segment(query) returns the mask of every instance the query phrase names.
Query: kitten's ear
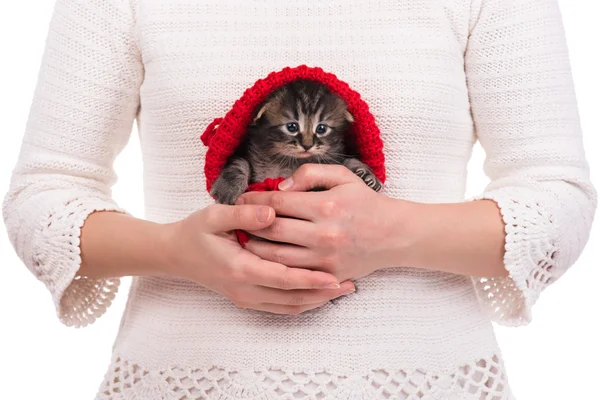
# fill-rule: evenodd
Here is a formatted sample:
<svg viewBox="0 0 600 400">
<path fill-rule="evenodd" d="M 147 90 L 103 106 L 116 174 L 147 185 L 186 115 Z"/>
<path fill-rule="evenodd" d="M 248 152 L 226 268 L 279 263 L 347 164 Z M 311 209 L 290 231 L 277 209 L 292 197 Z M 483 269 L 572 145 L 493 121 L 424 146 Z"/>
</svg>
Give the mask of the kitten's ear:
<svg viewBox="0 0 600 400">
<path fill-rule="evenodd" d="M 269 103 L 266 103 L 261 107 L 253 119 L 253 123 L 251 124 L 255 125 L 258 120 L 260 119 L 267 110 L 269 105 Z"/>
<path fill-rule="evenodd" d="M 355 121 L 354 117 L 353 116 L 350 112 L 351 111 L 346 110 L 344 114 L 344 118 L 350 123 L 354 123 Z"/>
</svg>

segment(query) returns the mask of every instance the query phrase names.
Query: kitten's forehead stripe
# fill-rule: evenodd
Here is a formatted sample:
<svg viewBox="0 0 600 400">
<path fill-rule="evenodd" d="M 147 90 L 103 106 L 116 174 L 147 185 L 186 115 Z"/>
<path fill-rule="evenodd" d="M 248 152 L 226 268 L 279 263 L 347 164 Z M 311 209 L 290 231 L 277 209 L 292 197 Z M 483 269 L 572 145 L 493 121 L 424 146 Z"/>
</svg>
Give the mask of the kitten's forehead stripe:
<svg viewBox="0 0 600 400">
<path fill-rule="evenodd" d="M 323 119 L 325 107 L 324 105 L 321 105 L 319 109 L 313 114 L 314 116 L 315 121 L 316 119 L 317 124 L 321 121 L 325 121 L 324 117 Z"/>
<path fill-rule="evenodd" d="M 317 90 L 316 90 L 310 102 L 310 110 L 311 114 L 314 114 L 316 110 L 319 106 L 323 99 L 323 95 L 322 91 L 319 89 Z"/>
<path fill-rule="evenodd" d="M 299 125 L 300 131 L 302 134 L 305 132 L 306 122 L 306 117 L 304 114 L 300 113 L 298 121 L 299 121 Z"/>
<path fill-rule="evenodd" d="M 297 99 L 296 102 L 295 113 L 297 121 L 298 120 L 302 119 L 303 115 L 306 113 L 303 109 L 302 103 L 300 99 Z"/>
<path fill-rule="evenodd" d="M 325 89 L 321 87 L 319 90 L 318 95 L 315 99 L 314 106 L 314 111 L 316 115 L 318 112 L 317 110 L 324 108 L 324 106 L 328 96 L 326 94 Z"/>
<path fill-rule="evenodd" d="M 287 120 L 296 120 L 298 119 L 294 112 L 290 109 L 287 109 L 283 111 L 284 115 Z"/>
<path fill-rule="evenodd" d="M 304 106 L 304 108 L 306 111 L 306 113 L 309 113 L 311 111 L 309 107 L 312 101 L 310 94 L 308 92 L 304 91 L 305 92 L 301 92 L 301 99 Z"/>
</svg>

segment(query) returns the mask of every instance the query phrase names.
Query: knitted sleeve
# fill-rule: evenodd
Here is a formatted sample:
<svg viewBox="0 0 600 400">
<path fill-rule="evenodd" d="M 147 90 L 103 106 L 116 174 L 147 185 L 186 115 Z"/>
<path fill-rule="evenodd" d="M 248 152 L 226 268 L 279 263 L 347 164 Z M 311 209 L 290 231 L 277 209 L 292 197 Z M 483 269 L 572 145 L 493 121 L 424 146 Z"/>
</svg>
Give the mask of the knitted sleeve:
<svg viewBox="0 0 600 400">
<path fill-rule="evenodd" d="M 473 11 L 473 23 L 465 58 L 467 79 L 476 133 L 486 153 L 485 170 L 491 182 L 479 199 L 493 200 L 498 204 L 505 224 L 506 237 L 504 262 L 509 278 L 475 279 L 475 286 L 481 301 L 495 322 L 512 326 L 527 324 L 531 319 L 531 309 L 543 290 L 558 279 L 578 258 L 588 239 L 597 202 L 597 195 L 590 181 L 588 165 L 582 144 L 582 137 L 561 14 L 556 0 L 483 0 Z"/>
<path fill-rule="evenodd" d="M 10 188 L 3 203 L 3 216 L 12 245 L 23 262 L 51 293 L 60 320 L 67 325 L 80 327 L 91 323 L 105 312 L 115 295 L 119 283 L 118 279 L 101 280 L 75 276 L 80 266 L 79 236 L 86 217 L 94 211 L 107 210 L 122 212 L 111 198 L 111 187 L 116 179 L 112 166 L 117 155 L 128 141 L 139 105 L 139 89 L 143 72 L 133 33 L 133 12 L 126 0 L 57 0 L 51 21 L 39 76 L 17 164 L 13 172 Z"/>
</svg>

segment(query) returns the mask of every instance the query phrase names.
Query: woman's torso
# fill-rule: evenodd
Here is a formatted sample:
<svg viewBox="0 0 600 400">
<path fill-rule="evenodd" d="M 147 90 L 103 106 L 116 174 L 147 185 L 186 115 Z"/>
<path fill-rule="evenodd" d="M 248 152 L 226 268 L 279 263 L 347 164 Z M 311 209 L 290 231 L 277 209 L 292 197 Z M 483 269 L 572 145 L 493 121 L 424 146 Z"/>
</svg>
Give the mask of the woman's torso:
<svg viewBox="0 0 600 400">
<path fill-rule="evenodd" d="M 139 0 L 135 11 L 138 37 L 145 69 L 138 126 L 144 160 L 146 218 L 160 223 L 181 219 L 212 202 L 205 188 L 203 161 L 205 149 L 198 136 L 213 119 L 224 115 L 248 87 L 274 70 L 303 64 L 320 67 L 346 82 L 366 100 L 382 132 L 387 172 L 386 195 L 421 202 L 455 202 L 464 200 L 466 170 L 474 139 L 463 60 L 471 19 L 469 0 L 409 0 L 253 1 Z M 299 316 L 282 316 L 237 309 L 231 302 L 195 284 L 175 279 L 135 278 L 114 350 L 114 360 L 99 396 L 108 398 L 331 399 L 509 399 L 507 385 L 491 323 L 481 309 L 470 278 L 398 266 L 357 281 L 358 293 Z"/>
</svg>

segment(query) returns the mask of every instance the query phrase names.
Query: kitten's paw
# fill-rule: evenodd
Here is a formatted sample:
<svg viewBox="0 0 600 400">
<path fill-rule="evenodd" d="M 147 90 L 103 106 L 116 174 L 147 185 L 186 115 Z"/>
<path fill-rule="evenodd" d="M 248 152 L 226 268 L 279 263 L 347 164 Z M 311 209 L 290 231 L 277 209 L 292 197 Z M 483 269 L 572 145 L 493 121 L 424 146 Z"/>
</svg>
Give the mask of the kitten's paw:
<svg viewBox="0 0 600 400">
<path fill-rule="evenodd" d="M 378 192 L 382 189 L 383 185 L 367 165 L 355 159 L 350 159 L 345 162 L 345 166 L 362 179 L 369 187 Z"/>
<path fill-rule="evenodd" d="M 368 186 L 377 192 L 381 190 L 383 186 L 379 180 L 369 168 L 365 167 L 366 168 L 359 168 L 355 171 L 354 171 L 356 175 L 360 177 Z"/>
<path fill-rule="evenodd" d="M 230 205 L 234 205 L 237 200 L 247 189 L 247 185 L 233 184 L 229 182 L 221 177 L 219 177 L 212 186 L 210 194 L 215 199 L 217 203 L 221 204 Z"/>
</svg>

